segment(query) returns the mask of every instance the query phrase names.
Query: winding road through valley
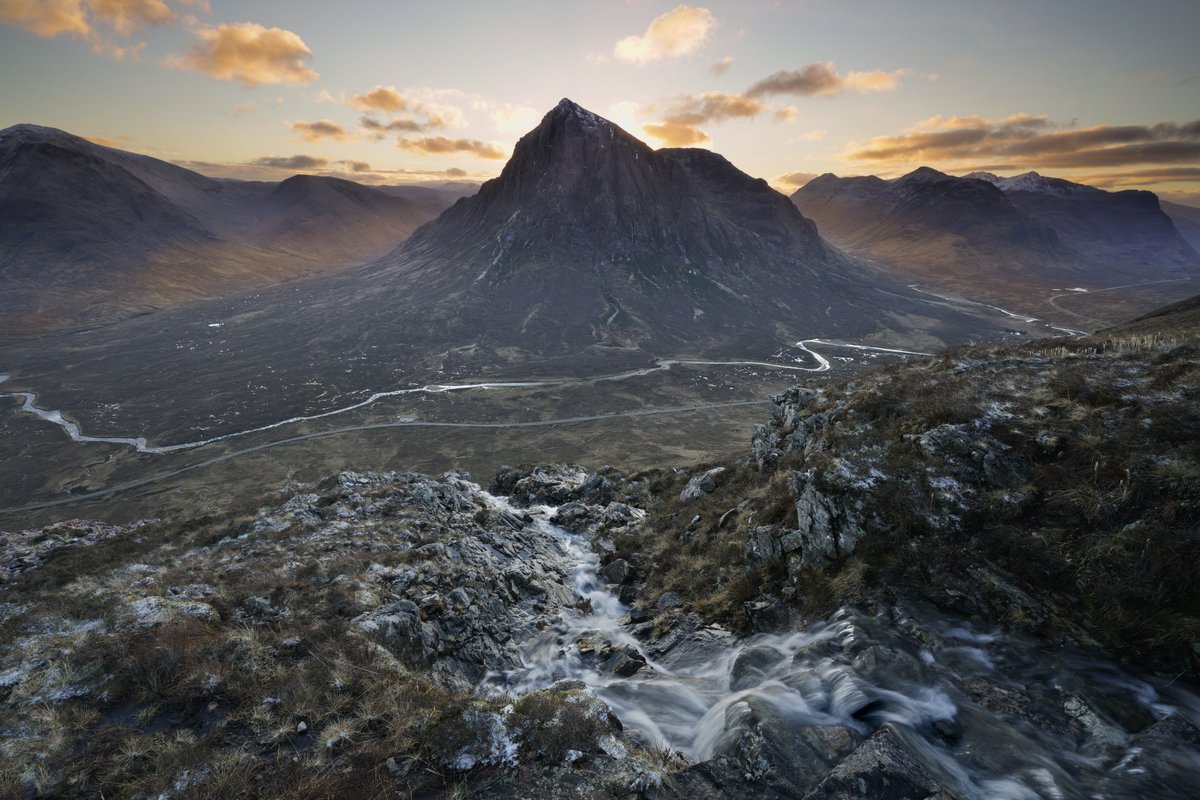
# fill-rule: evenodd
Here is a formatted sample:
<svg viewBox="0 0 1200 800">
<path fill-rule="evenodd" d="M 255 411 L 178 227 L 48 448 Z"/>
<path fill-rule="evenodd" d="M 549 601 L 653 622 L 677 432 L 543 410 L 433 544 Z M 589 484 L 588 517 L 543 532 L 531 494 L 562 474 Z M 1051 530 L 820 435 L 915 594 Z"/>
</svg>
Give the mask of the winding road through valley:
<svg viewBox="0 0 1200 800">
<path fill-rule="evenodd" d="M 807 346 L 811 344 L 887 354 L 925 356 L 929 353 L 853 344 L 813 338 L 797 342 L 794 347 L 807 354 L 817 365 L 812 367 L 759 361 L 661 360 L 655 366 L 615 374 L 584 378 L 558 378 L 501 382 L 486 382 L 455 384 L 430 384 L 412 388 L 374 392 L 364 400 L 318 413 L 291 417 L 265 425 L 195 441 L 153 446 L 145 436 L 97 436 L 84 433 L 77 423 L 67 418 L 62 411 L 38 406 L 36 392 L 21 392 L 0 393 L 0 397 L 13 397 L 23 399 L 20 411 L 32 414 L 63 429 L 73 441 L 84 443 L 100 443 L 130 446 L 140 453 L 159 455 L 174 453 L 270 430 L 297 423 L 313 421 L 347 413 L 367 407 L 387 398 L 418 394 L 435 394 L 481 390 L 536 388 L 629 380 L 679 366 L 756 367 L 786 371 L 820 373 L 832 369 L 829 359 Z M 436 423 L 445 427 L 480 427 L 475 423 L 447 423 Z M 0 381 L 7 380 L 9 376 L 0 374 Z"/>
<path fill-rule="evenodd" d="M 432 394 L 484 390 L 535 388 L 627 380 L 680 366 L 695 367 L 754 367 L 792 372 L 823 373 L 833 369 L 830 359 L 814 348 L 840 348 L 877 355 L 928 356 L 924 352 L 871 346 L 813 338 L 799 341 L 791 346 L 803 354 L 794 361 L 811 360 L 812 366 L 761 361 L 715 360 L 661 360 L 652 367 L 587 378 L 561 378 L 500 382 L 485 382 L 454 384 L 429 384 L 413 388 L 374 392 L 364 400 L 318 413 L 292 417 L 269 424 L 201 440 L 167 445 L 152 445 L 146 436 L 97 436 L 84 433 L 78 424 L 66 417 L 62 411 L 38 406 L 36 393 L 23 391 L 0 393 L 0 397 L 18 398 L 23 401 L 18 411 L 31 414 L 62 429 L 74 442 L 126 445 L 141 453 L 164 456 L 294 424 L 322 419 L 362 409 L 386 398 L 415 394 Z M 641 409 L 527 421 L 499 422 L 452 422 L 403 419 L 389 422 L 348 426 L 283 438 L 229 452 L 123 484 L 59 499 L 0 509 L 0 515 L 30 512 L 114 495 L 245 455 L 293 443 L 363 431 L 405 428 L 441 428 L 495 430 L 550 427 L 618 419 L 673 415 L 767 404 L 767 399 Z M 0 382 L 8 380 L 8 375 L 0 373 Z"/>
</svg>

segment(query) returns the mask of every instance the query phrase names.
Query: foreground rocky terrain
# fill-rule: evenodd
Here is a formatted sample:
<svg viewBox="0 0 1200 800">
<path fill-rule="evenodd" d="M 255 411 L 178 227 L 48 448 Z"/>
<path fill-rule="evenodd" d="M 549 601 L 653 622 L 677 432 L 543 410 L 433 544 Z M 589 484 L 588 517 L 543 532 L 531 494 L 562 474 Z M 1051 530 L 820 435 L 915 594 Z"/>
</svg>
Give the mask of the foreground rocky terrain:
<svg viewBox="0 0 1200 800">
<path fill-rule="evenodd" d="M 291 485 L 227 516 L 113 526 L 79 521 L 3 536 L 0 671 L 1 785 L 6 796 L 203 797 L 565 796 L 890 798 L 1194 797 L 1200 788 L 1200 702 L 1193 690 L 1200 652 L 1200 613 L 1193 572 L 1200 550 L 1200 417 L 1195 408 L 1200 369 L 1193 304 L 1090 338 L 964 348 L 780 396 L 744 460 L 630 475 L 565 466 L 504 468 L 485 491 L 462 474 L 344 473 L 315 484 Z"/>
</svg>

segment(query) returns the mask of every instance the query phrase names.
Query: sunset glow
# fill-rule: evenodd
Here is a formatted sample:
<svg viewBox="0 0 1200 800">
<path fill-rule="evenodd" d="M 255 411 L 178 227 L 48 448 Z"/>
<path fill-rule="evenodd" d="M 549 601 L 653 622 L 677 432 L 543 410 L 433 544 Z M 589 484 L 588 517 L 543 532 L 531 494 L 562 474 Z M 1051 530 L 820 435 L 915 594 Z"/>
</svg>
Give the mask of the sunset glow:
<svg viewBox="0 0 1200 800">
<path fill-rule="evenodd" d="M 903 10 L 885 2 L 665 3 L 466 3 L 450 11 L 389 3 L 310 4 L 189 0 L 0 0 L 0 125 L 29 122 L 57 127 L 219 176 L 278 179 L 296 165 L 369 183 L 391 183 L 451 177 L 481 180 L 496 174 L 517 139 L 564 95 L 608 116 L 654 145 L 707 147 L 784 190 L 820 173 L 899 175 L 923 164 L 960 174 L 979 168 L 1012 174 L 1032 169 L 1112 187 L 1152 189 L 1174 199 L 1200 203 L 1200 62 L 1193 39 L 1200 15 L 1194 2 L 1161 2 L 1148 9 L 1124 2 L 918 3 Z"/>
</svg>

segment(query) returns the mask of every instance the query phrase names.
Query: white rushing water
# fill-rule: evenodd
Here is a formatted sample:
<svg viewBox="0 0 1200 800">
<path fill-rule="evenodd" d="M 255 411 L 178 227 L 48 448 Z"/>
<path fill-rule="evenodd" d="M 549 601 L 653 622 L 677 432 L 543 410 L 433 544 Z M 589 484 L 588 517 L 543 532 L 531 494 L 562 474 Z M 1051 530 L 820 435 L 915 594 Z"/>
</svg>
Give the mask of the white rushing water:
<svg viewBox="0 0 1200 800">
<path fill-rule="evenodd" d="M 701 628 L 666 645 L 648 645 L 632 635 L 627 608 L 610 592 L 598 571 L 600 560 L 583 537 L 548 523 L 554 508 L 533 508 L 536 529 L 554 538 L 576 565 L 573 580 L 579 606 L 562 611 L 556 624 L 525 645 L 522 668 L 487 676 L 484 689 L 520 695 L 565 680 L 581 681 L 612 708 L 631 737 L 653 746 L 668 748 L 695 762 L 730 753 L 751 724 L 786 751 L 800 730 L 843 728 L 861 739 L 886 724 L 937 779 L 970 800 L 1034 800 L 1038 798 L 1142 797 L 1146 770 L 1142 750 L 1122 726 L 1123 718 L 1141 715 L 1144 726 L 1175 713 L 1200 725 L 1200 699 L 1179 685 L 1156 686 L 1102 659 L 1055 650 L 1037 642 L 977 629 L 926 610 L 921 617 L 899 611 L 885 620 L 848 609 L 800 631 L 738 639 L 718 628 Z M 1200 798 L 1200 755 L 1193 749 L 1175 754 L 1170 774 L 1156 776 L 1155 797 Z M 963 687 L 974 683 L 995 688 L 1001 698 L 1029 697 L 1029 717 L 1043 713 L 1079 723 L 1071 730 L 1032 724 L 1017 711 L 994 712 Z M 610 652 L 636 653 L 646 663 L 628 678 L 613 673 Z"/>
</svg>

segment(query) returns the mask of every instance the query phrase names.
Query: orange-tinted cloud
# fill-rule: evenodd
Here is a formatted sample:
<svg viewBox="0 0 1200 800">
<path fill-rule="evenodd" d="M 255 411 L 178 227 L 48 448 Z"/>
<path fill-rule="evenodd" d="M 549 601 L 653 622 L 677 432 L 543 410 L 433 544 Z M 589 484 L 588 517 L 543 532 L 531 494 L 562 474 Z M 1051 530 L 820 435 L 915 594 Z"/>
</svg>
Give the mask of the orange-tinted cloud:
<svg viewBox="0 0 1200 800">
<path fill-rule="evenodd" d="M 770 182 L 779 188 L 793 191 L 802 187 L 812 180 L 819 176 L 818 174 L 806 172 L 795 172 L 778 176 Z"/>
<path fill-rule="evenodd" d="M 507 154 L 500 148 L 493 144 L 477 140 L 463 139 L 453 139 L 443 136 L 436 136 L 413 139 L 397 139 L 397 146 L 402 149 L 413 152 L 430 155 L 439 155 L 461 153 L 466 153 L 482 159 L 492 159 L 497 160 L 506 158 Z"/>
<path fill-rule="evenodd" d="M 618 60 L 639 64 L 682 56 L 701 48 L 717 25 L 716 17 L 707 9 L 680 5 L 674 9 L 663 14 L 651 21 L 644 34 L 627 36 L 616 43 L 613 53 Z"/>
<path fill-rule="evenodd" d="M 1078 128 L 1057 126 L 1044 117 L 1021 114 L 994 121 L 973 117 L 931 118 L 920 123 L 902 134 L 877 137 L 846 154 L 849 159 L 886 165 L 958 163 L 991 164 L 993 169 L 1004 169 L 1115 167 L 1142 164 L 1174 164 L 1200 161 L 1200 120 L 1184 124 L 1166 122 L 1153 125 L 1097 126 Z"/>
<path fill-rule="evenodd" d="M 343 126 L 333 120 L 322 119 L 313 122 L 301 121 L 293 121 L 284 123 L 300 138 L 310 142 L 316 142 L 326 139 L 337 141 L 347 141 L 354 137 Z"/>
<path fill-rule="evenodd" d="M 109 26 L 118 33 L 126 35 L 141 29 L 147 25 L 162 25 L 173 21 L 176 17 L 175 11 L 163 0 L 86 0 L 95 16 L 103 20 Z"/>
<path fill-rule="evenodd" d="M 667 121 L 659 124 L 648 124 L 643 126 L 642 130 L 648 135 L 658 140 L 668 147 L 685 147 L 694 146 L 710 142 L 710 138 L 701 130 L 692 125 L 671 122 Z"/>
<path fill-rule="evenodd" d="M 1118 188 L 1142 186 L 1149 184 L 1174 183 L 1200 183 L 1200 167 L 1165 167 L 1134 170 L 1124 170 L 1119 172 L 1088 174 L 1075 177 L 1081 182 L 1107 188 Z"/>
<path fill-rule="evenodd" d="M 307 84 L 319 75 L 306 64 L 312 57 L 312 52 L 297 34 L 280 28 L 267 28 L 256 23 L 247 22 L 195 28 L 193 32 L 197 41 L 190 53 L 168 59 L 168 65 L 201 72 L 221 81 L 239 81 L 248 88 L 262 84 Z"/>
<path fill-rule="evenodd" d="M 718 92 L 710 92 L 697 95 L 680 97 L 672 100 L 660 114 L 661 122 L 643 126 L 643 131 L 670 146 L 690 146 L 710 141 L 709 136 L 699 126 L 708 123 L 737 118 L 753 118 L 766 111 L 768 106 L 760 100 L 743 95 Z M 653 108 L 647 108 L 646 112 L 653 112 Z"/>
<path fill-rule="evenodd" d="M 664 120 L 684 124 L 699 124 L 736 118 L 752 118 L 764 112 L 767 108 L 763 101 L 743 95 L 718 92 L 708 92 L 697 95 L 678 98 L 671 102 L 663 114 Z"/>
<path fill-rule="evenodd" d="M 0 23 L 25 30 L 42 38 L 52 38 L 65 35 L 84 40 L 91 45 L 94 52 L 119 59 L 138 56 L 145 43 L 118 44 L 111 34 L 127 36 L 141 30 L 149 25 L 163 25 L 176 20 L 176 12 L 163 0 L 0 0 Z"/>
<path fill-rule="evenodd" d="M 83 4 L 78 0 L 0 0 L 0 22 L 7 25 L 20 28 L 43 38 L 50 38 L 62 35 L 70 35 L 85 38 L 91 34 L 91 28 Z"/>
<path fill-rule="evenodd" d="M 407 102 L 394 87 L 378 85 L 368 92 L 353 94 L 346 103 L 351 106 L 366 111 L 377 111 L 387 113 L 396 113 L 407 109 Z"/>
<path fill-rule="evenodd" d="M 811 63 L 798 70 L 779 71 L 757 82 L 744 93 L 751 97 L 761 97 L 769 95 L 829 96 L 849 92 L 863 93 L 892 91 L 900 87 L 901 78 L 911 73 L 910 69 L 900 69 L 889 71 L 877 70 L 839 74 L 832 63 Z"/>
</svg>

